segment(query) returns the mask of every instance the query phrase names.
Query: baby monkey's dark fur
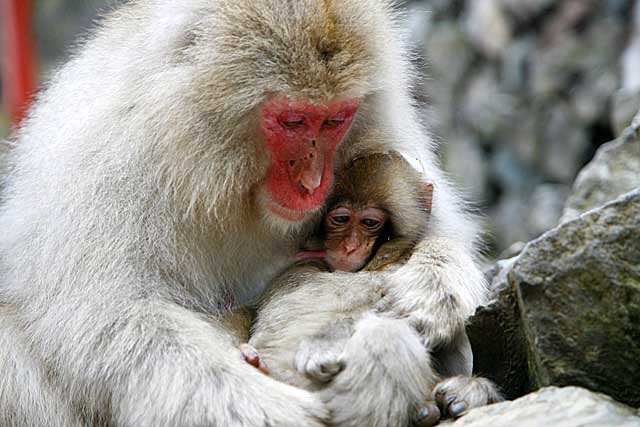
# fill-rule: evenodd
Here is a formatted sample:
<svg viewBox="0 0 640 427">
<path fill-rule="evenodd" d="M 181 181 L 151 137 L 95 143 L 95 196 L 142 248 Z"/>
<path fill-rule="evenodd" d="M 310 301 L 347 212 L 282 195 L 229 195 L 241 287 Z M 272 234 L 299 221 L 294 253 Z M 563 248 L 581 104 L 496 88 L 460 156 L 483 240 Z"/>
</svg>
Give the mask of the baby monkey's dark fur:
<svg viewBox="0 0 640 427">
<path fill-rule="evenodd" d="M 379 271 L 389 266 L 407 260 L 416 243 L 424 237 L 431 210 L 433 191 L 433 184 L 423 182 L 422 178 L 401 155 L 395 152 L 373 154 L 355 159 L 336 176 L 336 184 L 327 204 L 329 210 L 346 203 L 356 209 L 374 206 L 385 211 L 388 217 L 385 225 L 377 239 L 370 256 L 370 260 L 362 270 L 369 271 Z M 308 243 L 306 249 L 321 249 L 327 237 L 324 220 Z"/>
</svg>

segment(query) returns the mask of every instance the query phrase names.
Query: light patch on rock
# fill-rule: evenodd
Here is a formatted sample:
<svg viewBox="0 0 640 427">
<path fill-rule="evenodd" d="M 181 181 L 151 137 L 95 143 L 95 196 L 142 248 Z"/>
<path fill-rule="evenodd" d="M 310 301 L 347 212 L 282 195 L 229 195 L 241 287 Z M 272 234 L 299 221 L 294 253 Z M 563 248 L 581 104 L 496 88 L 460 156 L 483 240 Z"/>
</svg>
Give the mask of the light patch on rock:
<svg viewBox="0 0 640 427">
<path fill-rule="evenodd" d="M 571 195 L 568 199 L 560 222 L 565 222 L 577 218 L 580 214 L 604 204 L 640 186 L 640 113 L 634 120 L 634 124 L 625 130 L 621 137 L 600 147 L 592 161 L 580 172 L 575 181 Z"/>
<path fill-rule="evenodd" d="M 541 427 L 640 427 L 640 419 L 632 408 L 617 402 L 605 395 L 597 393 L 578 387 L 547 387 L 513 401 L 508 401 L 479 408 L 473 410 L 456 422 L 440 424 L 458 427 Z"/>
</svg>

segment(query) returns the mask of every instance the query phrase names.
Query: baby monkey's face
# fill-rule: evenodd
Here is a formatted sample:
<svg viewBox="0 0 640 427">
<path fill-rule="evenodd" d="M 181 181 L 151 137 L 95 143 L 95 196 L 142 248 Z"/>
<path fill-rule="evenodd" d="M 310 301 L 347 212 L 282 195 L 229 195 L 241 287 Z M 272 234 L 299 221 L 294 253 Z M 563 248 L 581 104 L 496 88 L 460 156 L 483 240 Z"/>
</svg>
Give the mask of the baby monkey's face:
<svg viewBox="0 0 640 427">
<path fill-rule="evenodd" d="M 365 264 L 371 255 L 377 240 L 381 235 L 388 218 L 387 213 L 373 204 L 369 204 L 362 207 L 355 207 L 349 204 L 341 204 L 331 209 L 325 219 L 326 241 L 326 260 L 335 270 L 352 272 L 360 270 Z"/>
</svg>

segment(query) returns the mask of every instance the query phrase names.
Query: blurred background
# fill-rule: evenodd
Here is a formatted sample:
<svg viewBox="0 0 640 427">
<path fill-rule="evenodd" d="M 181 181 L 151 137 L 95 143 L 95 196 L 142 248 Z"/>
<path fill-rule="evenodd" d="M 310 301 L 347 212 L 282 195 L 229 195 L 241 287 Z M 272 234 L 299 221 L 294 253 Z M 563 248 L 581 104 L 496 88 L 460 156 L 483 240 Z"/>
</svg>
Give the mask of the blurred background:
<svg viewBox="0 0 640 427">
<path fill-rule="evenodd" d="M 640 107 L 640 0 L 415 0 L 402 2 L 407 12 L 405 23 L 416 52 L 416 63 L 425 76 L 415 89 L 415 95 L 425 107 L 425 118 L 442 144 L 439 153 L 445 168 L 485 215 L 491 257 L 497 257 L 517 242 L 527 241 L 556 225 L 572 183 L 579 169 L 591 159 L 598 146 L 614 138 Z M 75 42 L 88 32 L 97 16 L 115 5 L 117 0 L 33 0 L 21 28 L 32 26 L 33 41 L 22 41 L 33 46 L 34 81 L 44 82 L 54 69 L 68 58 Z M 12 48 L 6 37 L 10 3 L 29 4 L 24 1 L 0 0 L 3 31 L 1 79 L 0 139 L 10 134 L 10 115 L 19 120 L 19 113 L 11 113 L 18 83 L 6 61 Z"/>
</svg>

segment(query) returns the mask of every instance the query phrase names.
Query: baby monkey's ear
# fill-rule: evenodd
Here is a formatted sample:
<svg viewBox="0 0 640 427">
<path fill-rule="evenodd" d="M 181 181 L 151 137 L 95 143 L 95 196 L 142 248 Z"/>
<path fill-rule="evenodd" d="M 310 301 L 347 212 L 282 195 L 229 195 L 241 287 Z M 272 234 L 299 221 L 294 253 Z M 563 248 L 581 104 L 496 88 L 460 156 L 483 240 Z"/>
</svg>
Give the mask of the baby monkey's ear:
<svg viewBox="0 0 640 427">
<path fill-rule="evenodd" d="M 431 215 L 433 198 L 434 185 L 431 183 L 426 183 L 423 187 L 421 193 L 421 198 L 423 202 L 423 208 L 427 215 Z"/>
</svg>

